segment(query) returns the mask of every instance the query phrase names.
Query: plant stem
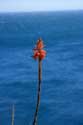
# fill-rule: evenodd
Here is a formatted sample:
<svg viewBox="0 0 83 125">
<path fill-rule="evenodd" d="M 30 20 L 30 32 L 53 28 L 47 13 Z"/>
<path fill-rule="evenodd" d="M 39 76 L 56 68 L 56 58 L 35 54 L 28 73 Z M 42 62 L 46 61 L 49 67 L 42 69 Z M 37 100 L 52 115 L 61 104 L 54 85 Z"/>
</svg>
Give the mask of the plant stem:
<svg viewBox="0 0 83 125">
<path fill-rule="evenodd" d="M 34 118 L 33 125 L 37 125 L 37 120 L 39 108 L 40 100 L 40 99 L 41 86 L 42 72 L 42 63 L 40 62 L 42 62 L 39 58 L 38 63 L 38 92 L 37 99 L 36 110 L 34 116 Z"/>
<path fill-rule="evenodd" d="M 12 107 L 12 123 L 10 124 L 14 125 L 14 104 Z"/>
</svg>

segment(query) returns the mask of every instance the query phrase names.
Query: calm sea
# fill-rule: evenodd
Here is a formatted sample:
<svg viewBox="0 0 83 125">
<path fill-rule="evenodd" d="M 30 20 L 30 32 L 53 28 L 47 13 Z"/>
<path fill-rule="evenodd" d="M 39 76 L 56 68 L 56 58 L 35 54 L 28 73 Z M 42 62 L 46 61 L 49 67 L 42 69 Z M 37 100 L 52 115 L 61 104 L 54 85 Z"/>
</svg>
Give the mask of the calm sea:
<svg viewBox="0 0 83 125">
<path fill-rule="evenodd" d="M 32 125 L 33 117 L 35 109 L 36 102 L 37 88 L 37 80 L 38 74 L 37 61 L 32 60 L 33 49 L 38 38 L 42 37 L 45 45 L 45 49 L 47 52 L 47 57 L 43 60 L 42 65 L 42 84 L 41 101 L 38 120 L 39 125 L 83 125 L 83 11 L 73 11 L 69 12 L 51 12 L 29 13 L 1 13 L 0 16 L 0 125 L 11 125 L 11 111 L 13 103 L 15 107 L 15 125 Z"/>
</svg>

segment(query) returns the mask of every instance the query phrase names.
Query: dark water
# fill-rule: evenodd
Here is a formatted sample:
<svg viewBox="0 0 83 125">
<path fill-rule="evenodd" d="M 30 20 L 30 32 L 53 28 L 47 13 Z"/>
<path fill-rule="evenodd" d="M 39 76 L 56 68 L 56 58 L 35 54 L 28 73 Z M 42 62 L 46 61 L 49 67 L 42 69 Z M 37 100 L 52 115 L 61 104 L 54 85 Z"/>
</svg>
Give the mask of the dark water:
<svg viewBox="0 0 83 125">
<path fill-rule="evenodd" d="M 32 54 L 32 50 L 35 44 L 37 39 L 41 36 L 43 39 L 45 44 L 45 48 L 47 51 L 47 56 L 43 62 L 43 74 L 41 100 L 40 108 L 39 113 L 38 125 L 83 125 L 83 11 L 77 11 L 75 12 L 63 12 L 31 13 L 22 13 L 18 14 L 14 13 L 8 14 L 9 13 L 4 14 L 0 14 L 0 125 L 11 125 L 11 110 L 13 103 L 15 106 L 15 125 L 32 125 L 33 116 L 35 109 L 36 102 L 37 80 L 37 62 L 31 58 Z"/>
</svg>

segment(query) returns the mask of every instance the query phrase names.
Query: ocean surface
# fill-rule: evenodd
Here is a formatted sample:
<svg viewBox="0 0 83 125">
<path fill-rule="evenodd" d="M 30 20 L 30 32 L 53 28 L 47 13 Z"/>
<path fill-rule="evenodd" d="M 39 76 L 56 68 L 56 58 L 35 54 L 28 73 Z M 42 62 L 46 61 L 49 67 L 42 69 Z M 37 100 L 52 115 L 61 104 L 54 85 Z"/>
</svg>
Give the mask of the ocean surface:
<svg viewBox="0 0 83 125">
<path fill-rule="evenodd" d="M 45 12 L 23 13 L 0 13 L 0 125 L 11 125 L 11 119 L 12 105 L 16 106 L 15 107 L 15 125 L 32 125 L 36 104 L 37 95 L 38 75 L 38 61 L 33 60 L 32 56 L 34 47 L 38 38 L 41 37 L 43 40 L 45 45 L 45 49 L 47 52 L 47 57 L 43 60 L 42 65 L 42 81 L 41 102 L 39 112 L 38 121 L 38 125 L 83 125 L 83 11 L 71 11 L 67 12 L 63 11 L 64 12 Z"/>
</svg>

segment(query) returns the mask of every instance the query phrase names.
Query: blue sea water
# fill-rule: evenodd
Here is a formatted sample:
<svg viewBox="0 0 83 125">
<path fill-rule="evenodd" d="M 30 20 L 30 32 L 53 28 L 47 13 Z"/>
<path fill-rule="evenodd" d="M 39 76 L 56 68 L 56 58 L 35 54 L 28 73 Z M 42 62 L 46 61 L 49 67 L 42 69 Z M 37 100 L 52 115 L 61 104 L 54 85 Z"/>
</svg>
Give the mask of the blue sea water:
<svg viewBox="0 0 83 125">
<path fill-rule="evenodd" d="M 42 65 L 42 81 L 41 102 L 39 112 L 38 121 L 38 125 L 83 125 L 83 11 L 71 11 L 69 12 L 44 12 L 36 13 L 38 12 L 32 13 L 1 13 L 0 16 L 0 125 L 11 125 L 11 113 L 13 103 L 15 108 L 15 125 L 32 125 L 33 118 L 35 110 L 36 102 L 37 89 L 38 77 L 38 68 L 37 61 L 32 60 L 33 49 L 38 38 L 42 37 L 45 45 L 45 49 L 47 52 L 47 57 L 43 60 Z"/>
</svg>

